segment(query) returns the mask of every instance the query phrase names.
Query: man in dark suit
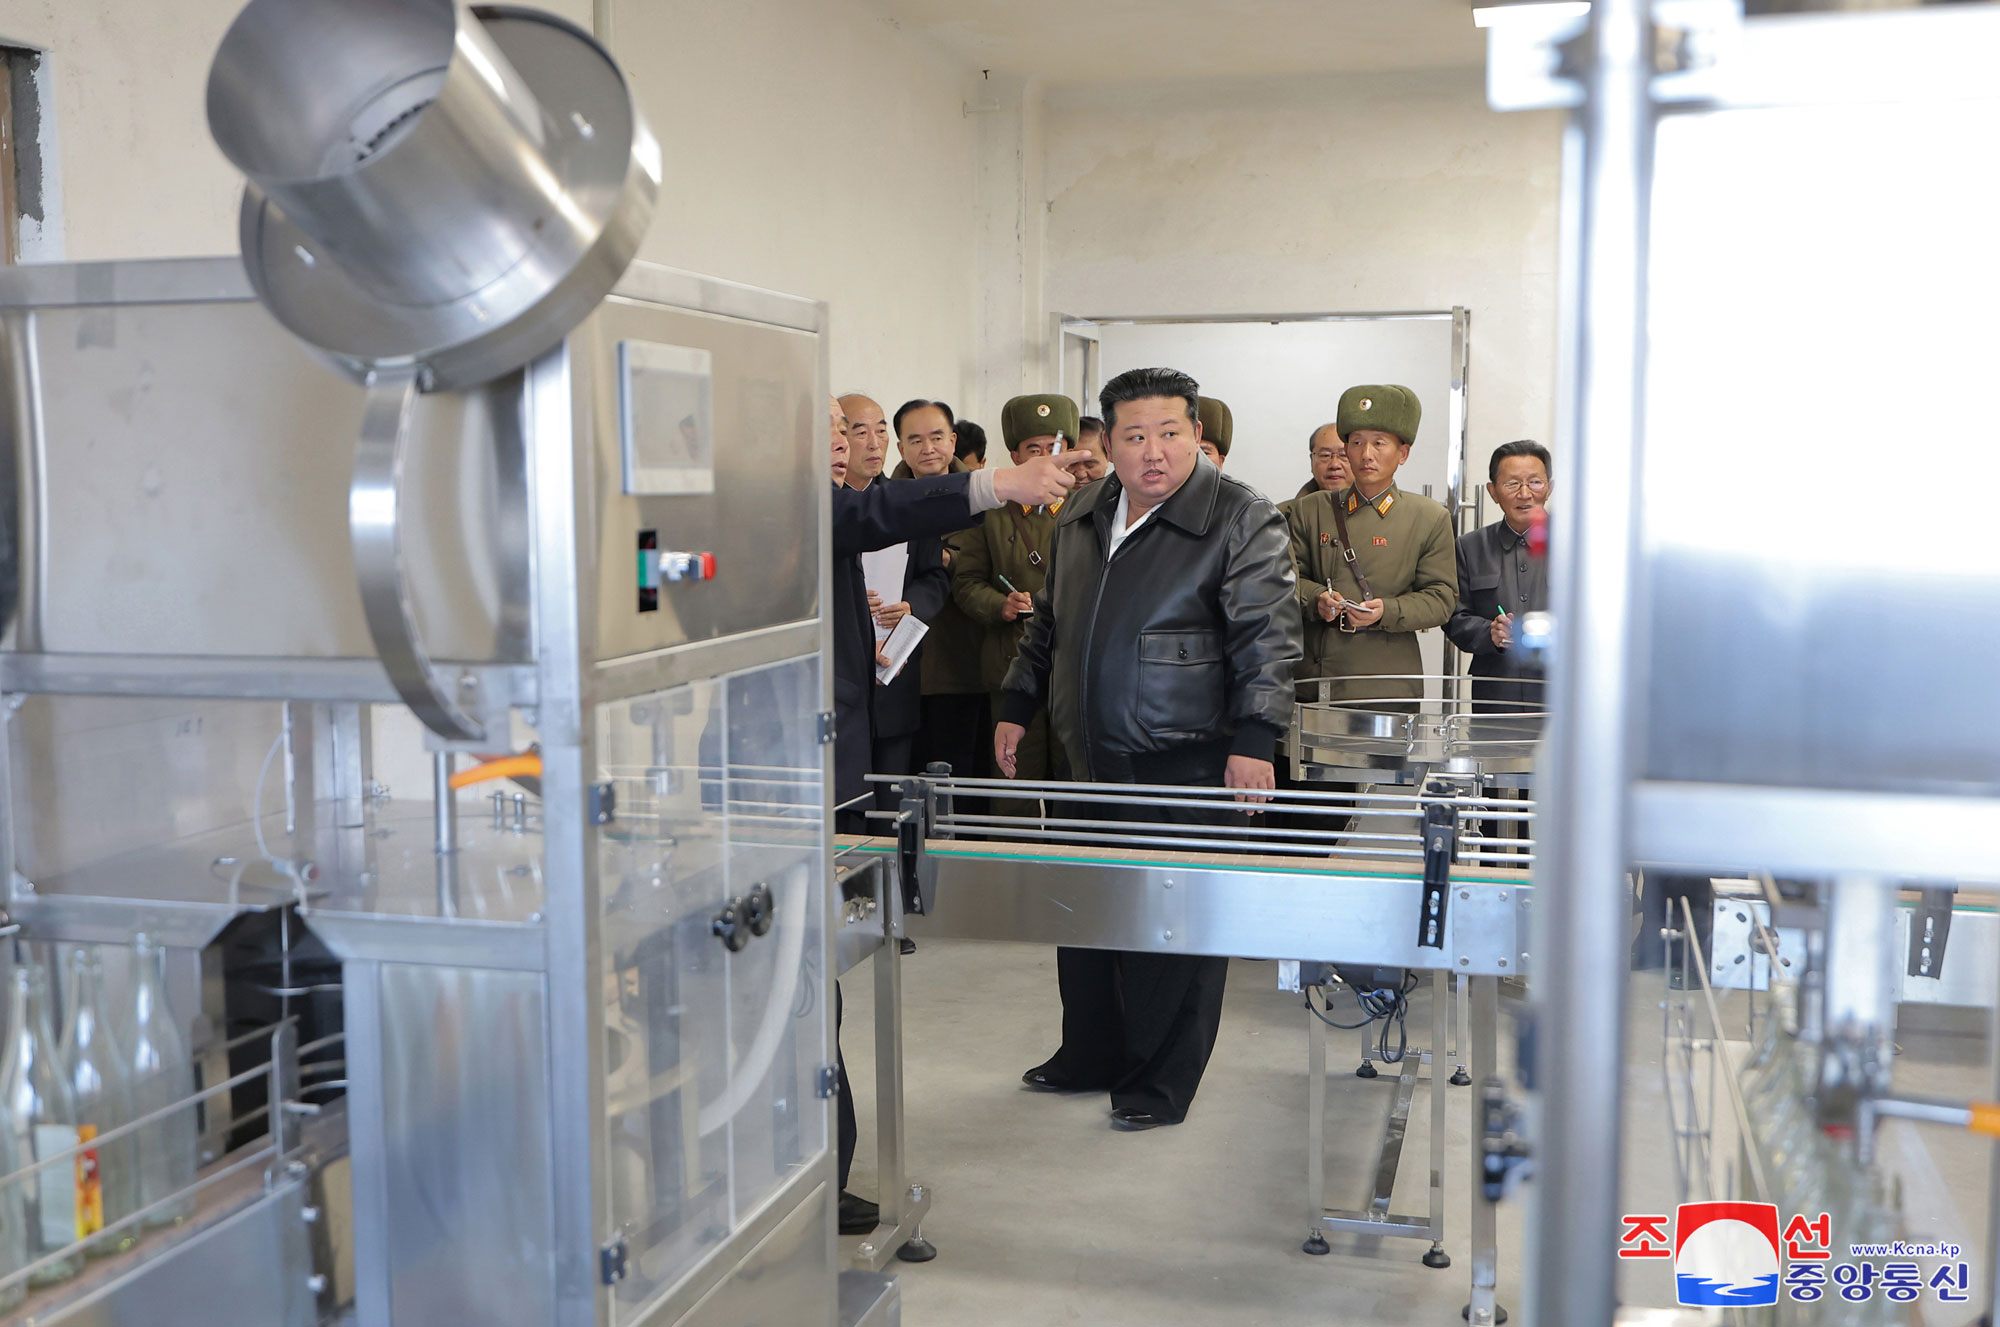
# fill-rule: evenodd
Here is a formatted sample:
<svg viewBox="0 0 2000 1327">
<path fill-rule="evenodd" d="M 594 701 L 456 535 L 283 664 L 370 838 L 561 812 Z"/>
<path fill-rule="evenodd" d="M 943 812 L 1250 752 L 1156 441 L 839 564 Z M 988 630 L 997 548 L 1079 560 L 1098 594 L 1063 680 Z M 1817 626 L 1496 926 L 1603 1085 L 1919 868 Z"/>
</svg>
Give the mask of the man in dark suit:
<svg viewBox="0 0 2000 1327">
<path fill-rule="evenodd" d="M 878 571 L 875 586 L 867 591 L 877 639 L 882 639 L 908 615 L 930 626 L 949 598 L 950 584 L 940 538 L 926 533 L 876 550 L 888 555 L 889 580 L 884 583 Z M 910 773 L 912 750 L 922 719 L 921 645 L 918 652 L 892 681 L 876 684 L 879 689 L 872 699 L 871 772 L 898 775 Z M 887 452 L 892 440 L 889 423 L 877 401 L 858 393 L 838 398 L 849 425 L 850 462 L 845 480 L 849 488 L 865 492 L 883 481 Z M 883 784 L 874 790 L 877 810 L 894 810 L 899 796 L 894 788 Z M 936 473 L 942 474 L 951 461 L 948 446 Z"/>
<path fill-rule="evenodd" d="M 860 554 L 893 544 L 968 528 L 1008 500 L 1028 504 L 1059 502 L 1077 483 L 1066 467 L 1087 454 L 1047 457 L 1005 469 L 953 474 L 854 489 L 838 483 L 851 467 L 851 429 L 838 401 L 830 401 L 831 468 L 836 482 L 832 502 L 832 618 L 835 689 L 835 806 L 867 797 L 870 768 L 877 651 Z M 839 1069 L 837 1129 L 841 1233 L 865 1233 L 874 1227 L 878 1206 L 846 1191 L 858 1130 L 843 1061 Z M 867 833 L 863 803 L 836 816 L 841 833 Z"/>
</svg>

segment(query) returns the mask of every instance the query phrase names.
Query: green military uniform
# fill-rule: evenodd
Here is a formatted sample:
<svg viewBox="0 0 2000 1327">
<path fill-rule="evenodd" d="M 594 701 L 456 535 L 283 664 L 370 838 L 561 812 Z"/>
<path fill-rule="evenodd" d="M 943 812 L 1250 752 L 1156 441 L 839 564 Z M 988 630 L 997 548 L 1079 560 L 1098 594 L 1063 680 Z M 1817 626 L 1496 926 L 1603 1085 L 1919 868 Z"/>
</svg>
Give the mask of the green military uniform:
<svg viewBox="0 0 2000 1327">
<path fill-rule="evenodd" d="M 1017 591 L 1037 596 L 1045 587 L 1052 541 L 1060 505 L 1038 510 L 1011 503 L 984 514 L 980 524 L 957 536 L 957 550 L 952 562 L 952 591 L 955 604 L 983 631 L 980 673 L 998 714 L 1000 689 L 1029 622 L 1025 616 L 1009 622 L 1002 617 L 1010 585 Z M 1059 395 L 1043 394 L 1013 398 L 1002 412 L 1002 432 L 1011 453 L 1027 439 L 1059 434 L 1072 446 L 1077 435 L 1079 414 L 1074 403 Z M 1016 778 L 1040 780 L 1060 776 L 1061 756 L 1050 738 L 1046 709 L 1039 711 L 1016 750 Z M 994 807 L 1001 814 L 1033 814 L 1032 803 L 1002 801 Z"/>
<path fill-rule="evenodd" d="M 1417 632 L 1443 626 L 1457 606 L 1455 535 L 1445 508 L 1430 499 L 1401 491 L 1393 483 L 1370 503 L 1351 485 L 1332 493 L 1306 493 L 1286 504 L 1300 602 L 1306 626 L 1305 657 L 1298 674 L 1300 680 L 1422 674 L 1423 668 Z M 1409 389 L 1391 386 L 1354 387 L 1342 396 L 1336 427 L 1343 440 L 1355 429 L 1378 429 L 1411 443 L 1420 419 L 1420 407 Z M 1351 634 L 1320 618 L 1315 604 L 1330 584 L 1343 600 L 1381 599 L 1384 607 L 1379 623 Z M 1421 681 L 1348 682 L 1327 690 L 1328 699 L 1422 698 Z M 1335 502 L 1344 510 L 1356 561 L 1373 595 L 1364 594 L 1341 549 Z"/>
</svg>

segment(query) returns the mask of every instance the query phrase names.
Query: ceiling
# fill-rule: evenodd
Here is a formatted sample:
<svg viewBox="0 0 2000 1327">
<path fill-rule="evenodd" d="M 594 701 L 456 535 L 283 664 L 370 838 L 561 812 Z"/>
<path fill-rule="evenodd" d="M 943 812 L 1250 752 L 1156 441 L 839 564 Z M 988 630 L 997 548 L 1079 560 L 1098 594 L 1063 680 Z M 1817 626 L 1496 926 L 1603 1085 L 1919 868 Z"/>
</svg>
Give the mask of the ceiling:
<svg viewBox="0 0 2000 1327">
<path fill-rule="evenodd" d="M 1483 36 L 1473 25 L 1469 0 L 877 0 L 901 26 L 927 34 L 974 67 L 1030 76 L 1052 85 L 1197 76 L 1224 77 L 1480 66 L 1484 58 Z"/>
</svg>

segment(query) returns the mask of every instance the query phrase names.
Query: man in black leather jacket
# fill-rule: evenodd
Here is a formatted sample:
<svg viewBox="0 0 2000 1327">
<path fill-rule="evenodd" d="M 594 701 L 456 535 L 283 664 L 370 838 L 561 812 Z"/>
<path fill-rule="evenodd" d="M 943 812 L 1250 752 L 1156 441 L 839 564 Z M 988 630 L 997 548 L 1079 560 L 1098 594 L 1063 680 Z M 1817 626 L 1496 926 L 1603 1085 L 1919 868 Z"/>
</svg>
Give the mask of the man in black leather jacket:
<svg viewBox="0 0 2000 1327">
<path fill-rule="evenodd" d="M 1101 392 L 1113 473 L 1065 502 L 1051 543 L 1050 576 L 1001 693 L 995 760 L 1010 778 L 1023 725 L 1044 702 L 1075 778 L 1083 781 L 1221 786 L 1241 789 L 1245 801 L 1274 786 L 1274 752 L 1291 722 L 1293 672 L 1303 653 L 1286 524 L 1270 501 L 1200 456 L 1197 383 L 1172 369 L 1141 369 L 1117 376 Z M 1048 1062 L 1024 1074 L 1027 1086 L 1048 1090 L 1110 1090 L 1115 1126 L 1133 1130 L 1182 1121 L 1215 1042 L 1227 969 L 1226 958 L 1059 949 L 1058 970 L 1064 1009 L 1062 1048 Z M 1167 809 L 1099 807 L 1070 814 L 1163 816 Z"/>
</svg>

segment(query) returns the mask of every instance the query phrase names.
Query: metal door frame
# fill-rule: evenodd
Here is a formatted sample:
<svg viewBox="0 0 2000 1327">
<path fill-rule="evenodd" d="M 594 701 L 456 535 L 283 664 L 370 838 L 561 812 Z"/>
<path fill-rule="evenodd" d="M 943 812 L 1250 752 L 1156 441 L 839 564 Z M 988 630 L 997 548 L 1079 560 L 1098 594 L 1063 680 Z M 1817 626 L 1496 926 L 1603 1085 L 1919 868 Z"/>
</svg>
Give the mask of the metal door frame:
<svg viewBox="0 0 2000 1327">
<path fill-rule="evenodd" d="M 1366 312 L 1325 312 L 1165 315 L 1080 316 L 1056 313 L 1050 315 L 1049 361 L 1053 369 L 1054 391 L 1062 392 L 1067 378 L 1071 338 L 1081 342 L 1084 359 L 1082 378 L 1086 403 L 1101 390 L 1099 328 L 1112 325 L 1193 325 L 1420 321 L 1449 320 L 1453 325 L 1447 427 L 1452 444 L 1446 452 L 1446 505 L 1456 534 L 1465 532 L 1464 513 L 1479 513 L 1479 505 L 1465 499 L 1462 492 L 1470 464 L 1468 426 L 1469 308 L 1455 305 L 1449 309 Z"/>
</svg>

